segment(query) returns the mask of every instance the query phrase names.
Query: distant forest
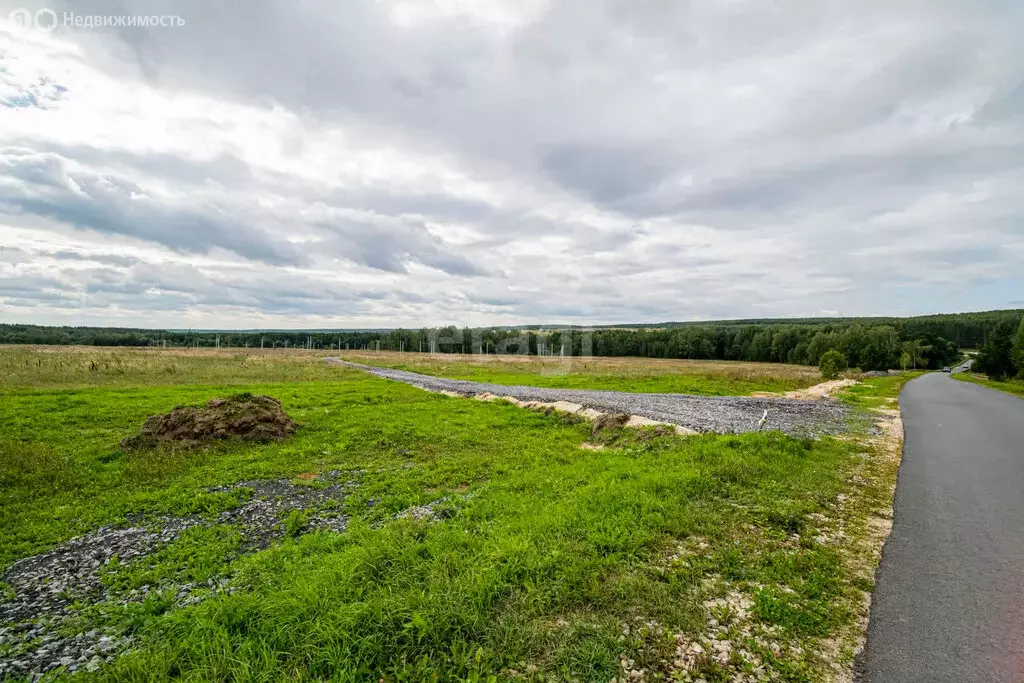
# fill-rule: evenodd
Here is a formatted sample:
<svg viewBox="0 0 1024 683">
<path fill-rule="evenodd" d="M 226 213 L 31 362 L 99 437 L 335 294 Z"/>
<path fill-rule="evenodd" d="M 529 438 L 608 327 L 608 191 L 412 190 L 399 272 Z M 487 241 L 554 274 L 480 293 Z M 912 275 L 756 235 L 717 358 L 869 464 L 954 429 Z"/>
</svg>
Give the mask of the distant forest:
<svg viewBox="0 0 1024 683">
<path fill-rule="evenodd" d="M 665 323 L 659 326 L 636 326 L 551 329 L 445 327 L 419 330 L 321 331 L 184 331 L 86 327 L 58 327 L 0 324 L 0 344 L 38 344 L 61 345 L 270 348 L 367 349 L 445 353 L 628 356 L 668 358 L 735 360 L 817 365 L 825 351 L 835 350 L 844 355 L 850 367 L 872 370 L 902 367 L 938 368 L 961 359 L 961 349 L 982 347 L 994 330 L 1020 326 L 1024 310 L 997 311 L 935 315 L 905 318 L 861 318 L 771 319 L 688 323 Z"/>
</svg>

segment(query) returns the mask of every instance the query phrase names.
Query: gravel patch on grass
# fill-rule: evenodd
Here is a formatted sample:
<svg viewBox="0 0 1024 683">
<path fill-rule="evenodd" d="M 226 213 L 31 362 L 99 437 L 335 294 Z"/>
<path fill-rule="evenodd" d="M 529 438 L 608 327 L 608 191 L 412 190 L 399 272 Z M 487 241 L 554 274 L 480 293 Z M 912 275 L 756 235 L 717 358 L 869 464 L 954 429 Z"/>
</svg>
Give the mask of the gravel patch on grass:
<svg viewBox="0 0 1024 683">
<path fill-rule="evenodd" d="M 7 595 L 0 594 L 0 680 L 25 677 L 33 679 L 62 666 L 69 671 L 97 669 L 128 641 L 118 632 L 95 630 L 69 635 L 62 626 L 84 605 L 109 602 L 125 605 L 142 601 L 159 590 L 173 590 L 179 605 L 195 604 L 218 590 L 228 590 L 226 580 L 214 578 L 202 584 L 144 586 L 125 592 L 112 591 L 103 579 L 103 572 L 116 560 L 120 567 L 144 558 L 177 539 L 184 531 L 199 526 L 235 525 L 245 538 L 240 552 L 260 549 L 290 533 L 294 535 L 318 529 L 344 532 L 349 518 L 336 512 L 356 482 L 341 480 L 341 472 L 334 471 L 298 485 L 287 479 L 245 481 L 209 489 L 213 492 L 241 492 L 250 498 L 234 509 L 224 511 L 212 520 L 196 515 L 150 519 L 128 517 L 128 528 L 105 527 L 62 543 L 50 551 L 14 562 L 2 575 Z M 288 514 L 316 510 L 297 528 L 288 528 Z"/>
<path fill-rule="evenodd" d="M 697 432 L 736 433 L 764 430 L 779 430 L 790 435 L 811 437 L 844 432 L 846 428 L 846 407 L 834 400 L 803 400 L 776 398 L 703 396 L 679 394 L 659 394 L 588 390 L 540 388 L 525 386 L 510 386 L 435 377 L 407 371 L 363 365 L 328 357 L 327 362 L 363 370 L 380 377 L 406 383 L 429 391 L 467 397 L 488 394 L 524 401 L 554 402 L 565 401 L 605 413 L 620 413 L 645 417 L 656 421 L 678 425 Z"/>
</svg>

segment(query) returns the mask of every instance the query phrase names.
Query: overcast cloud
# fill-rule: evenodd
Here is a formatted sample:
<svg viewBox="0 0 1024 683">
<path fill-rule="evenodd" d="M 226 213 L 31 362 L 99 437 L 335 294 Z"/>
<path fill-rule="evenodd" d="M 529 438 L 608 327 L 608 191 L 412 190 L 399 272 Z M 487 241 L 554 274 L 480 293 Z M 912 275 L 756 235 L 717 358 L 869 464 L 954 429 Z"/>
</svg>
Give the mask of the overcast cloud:
<svg viewBox="0 0 1024 683">
<path fill-rule="evenodd" d="M 708 0 L 384 0 L 231 2 L 126 0 L 2 1 L 0 18 L 19 7 L 88 16 L 176 15 L 184 26 L 29 29 L 0 20 L 0 322 L 198 327 L 337 327 L 634 322 L 739 317 L 905 314 L 1024 306 L 1024 4 L 1010 0 Z"/>
</svg>

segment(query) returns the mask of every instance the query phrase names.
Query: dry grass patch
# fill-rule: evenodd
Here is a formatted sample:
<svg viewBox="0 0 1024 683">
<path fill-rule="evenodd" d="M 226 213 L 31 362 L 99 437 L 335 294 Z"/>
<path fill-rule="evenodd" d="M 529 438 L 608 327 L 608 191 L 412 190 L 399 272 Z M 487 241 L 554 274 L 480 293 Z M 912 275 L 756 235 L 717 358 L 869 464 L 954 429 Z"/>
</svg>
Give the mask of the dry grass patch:
<svg viewBox="0 0 1024 683">
<path fill-rule="evenodd" d="M 31 387 L 130 386 L 194 384 L 241 384 L 257 382 L 336 380 L 346 371 L 322 362 L 325 352 L 288 349 L 205 349 L 65 346 L 0 346 L 0 389 Z"/>
</svg>

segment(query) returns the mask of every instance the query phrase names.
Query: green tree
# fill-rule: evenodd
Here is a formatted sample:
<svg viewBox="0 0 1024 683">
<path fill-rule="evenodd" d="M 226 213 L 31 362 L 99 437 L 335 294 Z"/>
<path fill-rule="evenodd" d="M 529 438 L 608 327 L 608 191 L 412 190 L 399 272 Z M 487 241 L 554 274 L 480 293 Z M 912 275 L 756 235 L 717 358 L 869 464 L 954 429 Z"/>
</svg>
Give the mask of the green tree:
<svg viewBox="0 0 1024 683">
<path fill-rule="evenodd" d="M 1024 378 L 1024 318 L 1023 316 L 1015 336 L 1012 348 L 1012 355 L 1013 363 L 1017 372 L 1018 377 Z"/>
<path fill-rule="evenodd" d="M 886 370 L 896 366 L 900 357 L 900 342 L 898 334 L 893 327 L 886 325 L 871 327 L 862 337 L 862 345 L 860 351 L 860 367 L 865 370 Z"/>
<path fill-rule="evenodd" d="M 915 369 L 922 359 L 925 353 L 925 343 L 920 339 L 916 339 L 912 341 L 908 341 L 903 344 L 903 352 L 908 355 L 910 359 L 910 366 Z"/>
<path fill-rule="evenodd" d="M 907 351 L 903 351 L 900 357 L 900 366 L 902 370 L 906 371 L 911 364 L 911 356 Z"/>
<path fill-rule="evenodd" d="M 979 351 L 975 365 L 976 369 L 988 375 L 991 379 L 1002 380 L 1013 375 L 1017 372 L 1012 359 L 1013 347 L 1013 325 L 1004 321 L 995 326 Z"/>
<path fill-rule="evenodd" d="M 821 357 L 819 364 L 819 369 L 823 377 L 827 379 L 835 379 L 848 368 L 848 362 L 846 356 L 842 353 L 834 349 L 824 353 Z"/>
<path fill-rule="evenodd" d="M 823 355 L 835 342 L 835 334 L 822 331 L 818 331 L 810 341 L 806 354 L 807 362 L 812 365 L 817 365 Z"/>
</svg>

